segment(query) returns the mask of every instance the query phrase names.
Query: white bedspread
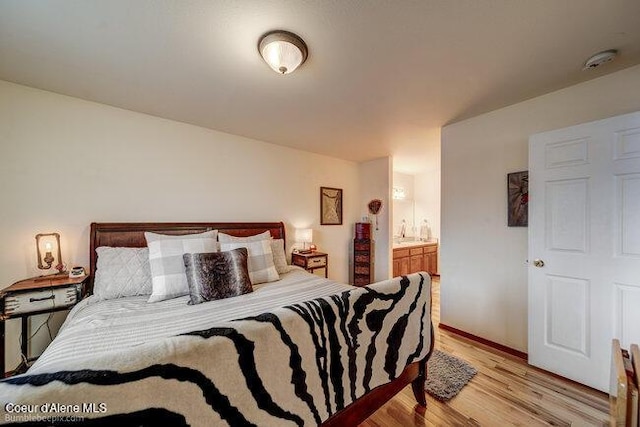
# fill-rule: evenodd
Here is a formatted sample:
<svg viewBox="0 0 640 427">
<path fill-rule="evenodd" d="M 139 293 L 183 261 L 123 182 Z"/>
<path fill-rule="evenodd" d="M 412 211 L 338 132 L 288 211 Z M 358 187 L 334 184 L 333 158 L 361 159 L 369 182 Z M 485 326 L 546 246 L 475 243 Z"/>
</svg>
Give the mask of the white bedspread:
<svg viewBox="0 0 640 427">
<path fill-rule="evenodd" d="M 164 306 L 169 313 L 162 313 L 163 304 L 111 304 L 117 311 L 107 315 L 105 304 L 84 303 L 74 314 L 56 341 L 35 369 L 43 371 L 60 365 L 61 371 L 11 377 L 0 381 L 0 422 L 66 422 L 83 420 L 97 426 L 144 425 L 199 426 L 317 426 L 377 387 L 398 378 L 409 364 L 426 360 L 431 351 L 430 278 L 425 272 L 375 283 L 363 288 L 349 288 L 296 271 L 279 283 L 260 287 L 253 295 L 190 307 L 175 303 Z M 276 307 L 266 313 L 238 320 L 222 321 L 209 329 L 173 336 L 164 336 L 183 330 L 184 321 L 190 322 L 204 313 L 222 311 L 233 301 L 239 302 L 232 317 L 284 303 L 289 307 Z M 300 299 L 299 288 L 307 298 L 334 288 L 338 293 L 288 305 L 288 294 Z M 122 351 L 98 351 L 93 358 L 87 356 L 93 346 L 105 340 Z M 63 354 L 56 346 L 73 347 L 85 337 L 90 337 L 81 354 L 75 355 L 67 348 Z M 262 308 L 248 308 L 249 298 Z M 423 388 L 424 377 L 413 384 Z M 372 397 L 366 404 L 378 405 Z"/>
<path fill-rule="evenodd" d="M 284 306 L 348 290 L 353 287 L 312 275 L 301 269 L 295 268 L 290 272 L 282 275 L 279 281 L 255 286 L 252 293 L 237 297 L 187 306 L 188 296 L 147 304 L 148 297 L 130 297 L 97 302 L 95 297 L 90 297 L 82 301 L 72 309 L 56 338 L 30 369 L 29 374 L 52 372 L 60 370 L 73 369 L 77 361 L 102 353 L 124 350 L 154 340 L 197 330 L 211 328 L 221 322 L 252 316 Z"/>
</svg>

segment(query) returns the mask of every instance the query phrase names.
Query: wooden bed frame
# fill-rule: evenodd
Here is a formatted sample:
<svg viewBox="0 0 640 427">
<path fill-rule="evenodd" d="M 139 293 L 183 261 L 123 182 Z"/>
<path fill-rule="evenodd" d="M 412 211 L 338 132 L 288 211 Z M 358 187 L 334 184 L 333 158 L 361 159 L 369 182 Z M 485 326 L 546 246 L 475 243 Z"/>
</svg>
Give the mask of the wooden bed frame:
<svg viewBox="0 0 640 427">
<path fill-rule="evenodd" d="M 161 234 L 176 235 L 196 234 L 212 230 L 216 230 L 233 236 L 244 237 L 254 235 L 268 230 L 273 238 L 286 240 L 284 223 L 280 222 L 272 223 L 243 223 L 215 222 L 210 223 L 92 223 L 90 231 L 90 275 L 85 293 L 89 295 L 92 294 L 97 260 L 96 248 L 101 246 L 114 247 L 147 247 L 144 232 L 152 232 Z"/>
<path fill-rule="evenodd" d="M 90 275 L 85 294 L 92 294 L 97 260 L 96 248 L 101 246 L 120 247 L 146 247 L 144 232 L 148 231 L 163 234 L 180 235 L 200 233 L 213 230 L 240 237 L 255 235 L 268 230 L 273 238 L 286 240 L 284 222 L 242 223 L 219 222 L 205 223 L 92 223 L 90 233 Z M 426 399 L 424 387 L 426 379 L 426 363 L 432 353 L 435 340 L 432 324 L 430 329 L 431 337 L 429 354 L 422 360 L 408 365 L 399 377 L 389 383 L 379 386 L 355 401 L 325 421 L 321 426 L 328 427 L 356 426 L 371 415 L 395 395 L 408 385 L 412 384 L 412 390 L 418 404 L 422 407 L 426 407 Z"/>
</svg>

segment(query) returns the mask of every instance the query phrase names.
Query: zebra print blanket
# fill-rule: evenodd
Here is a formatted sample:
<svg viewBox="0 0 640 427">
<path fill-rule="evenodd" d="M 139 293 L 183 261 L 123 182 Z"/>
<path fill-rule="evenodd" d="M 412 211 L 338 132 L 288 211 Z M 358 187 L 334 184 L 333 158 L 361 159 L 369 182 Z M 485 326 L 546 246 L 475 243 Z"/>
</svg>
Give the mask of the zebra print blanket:
<svg viewBox="0 0 640 427">
<path fill-rule="evenodd" d="M 13 423 L 41 421 L 43 425 L 84 422 L 93 425 L 130 425 L 255 426 L 318 425 L 369 391 L 398 377 L 407 365 L 426 357 L 430 348 L 430 277 L 425 274 L 413 274 L 282 308 L 253 317 L 227 322 L 218 327 L 154 341 L 114 354 L 100 355 L 69 370 L 49 373 L 17 376 L 0 381 L 0 401 L 3 413 L 0 421 Z"/>
</svg>

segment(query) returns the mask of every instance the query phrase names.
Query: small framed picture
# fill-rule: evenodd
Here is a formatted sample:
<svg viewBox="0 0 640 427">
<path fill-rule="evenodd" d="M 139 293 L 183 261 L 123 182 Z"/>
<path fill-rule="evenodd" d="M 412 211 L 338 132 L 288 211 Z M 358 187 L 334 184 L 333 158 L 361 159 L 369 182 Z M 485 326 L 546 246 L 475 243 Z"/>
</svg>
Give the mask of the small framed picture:
<svg viewBox="0 0 640 427">
<path fill-rule="evenodd" d="M 343 190 L 341 189 L 326 187 L 320 187 L 320 207 L 321 225 L 342 225 L 343 221 L 343 213 L 342 204 Z"/>
<path fill-rule="evenodd" d="M 528 171 L 520 171 L 522 172 L 509 173 L 507 177 L 508 203 L 508 227 L 526 227 L 528 224 L 529 176 Z"/>
</svg>

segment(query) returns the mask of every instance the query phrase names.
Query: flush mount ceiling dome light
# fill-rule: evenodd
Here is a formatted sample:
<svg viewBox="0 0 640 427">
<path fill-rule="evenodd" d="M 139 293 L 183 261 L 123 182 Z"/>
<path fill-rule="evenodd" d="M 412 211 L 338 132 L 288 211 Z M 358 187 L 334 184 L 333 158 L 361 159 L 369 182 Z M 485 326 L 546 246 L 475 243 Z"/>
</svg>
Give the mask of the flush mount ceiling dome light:
<svg viewBox="0 0 640 427">
<path fill-rule="evenodd" d="M 307 59 L 308 51 L 306 44 L 299 36 L 290 32 L 281 30 L 276 30 L 266 34 L 260 39 L 258 47 L 260 53 L 264 60 L 272 69 L 280 74 L 289 74 L 299 67 Z"/>
<path fill-rule="evenodd" d="M 588 70 L 596 68 L 615 59 L 618 53 L 618 51 L 614 49 L 603 51 L 595 54 L 588 59 L 584 65 L 583 70 Z"/>
</svg>

